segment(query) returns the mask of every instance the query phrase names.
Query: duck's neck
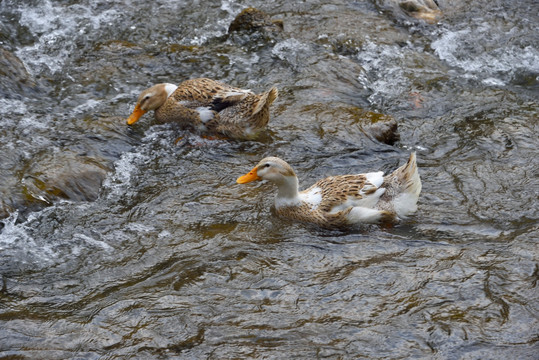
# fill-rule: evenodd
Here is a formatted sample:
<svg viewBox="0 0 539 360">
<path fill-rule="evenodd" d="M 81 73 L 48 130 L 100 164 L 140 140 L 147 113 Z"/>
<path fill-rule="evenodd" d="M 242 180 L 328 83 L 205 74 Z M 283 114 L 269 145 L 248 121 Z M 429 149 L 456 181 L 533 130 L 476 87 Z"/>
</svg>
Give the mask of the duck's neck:
<svg viewBox="0 0 539 360">
<path fill-rule="evenodd" d="M 298 186 L 298 180 L 296 176 L 284 176 L 282 181 L 276 183 L 278 190 L 277 195 L 275 199 L 275 205 L 277 208 L 285 206 L 292 206 L 301 204 L 301 201 L 299 197 Z"/>
</svg>

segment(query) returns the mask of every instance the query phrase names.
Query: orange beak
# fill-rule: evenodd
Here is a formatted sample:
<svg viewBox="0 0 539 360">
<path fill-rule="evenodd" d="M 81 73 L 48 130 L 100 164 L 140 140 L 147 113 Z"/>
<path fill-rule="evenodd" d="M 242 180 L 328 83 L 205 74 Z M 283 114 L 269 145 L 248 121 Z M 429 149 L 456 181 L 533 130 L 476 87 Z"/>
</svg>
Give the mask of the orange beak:
<svg viewBox="0 0 539 360">
<path fill-rule="evenodd" d="M 238 178 L 237 181 L 238 184 L 242 184 L 250 182 L 257 180 L 261 180 L 262 178 L 257 175 L 257 168 L 255 167 L 248 173 Z"/>
<path fill-rule="evenodd" d="M 142 115 L 143 115 L 148 111 L 141 109 L 139 104 L 137 104 L 134 110 L 127 120 L 127 124 L 130 125 L 131 125 L 138 121 Z"/>
</svg>

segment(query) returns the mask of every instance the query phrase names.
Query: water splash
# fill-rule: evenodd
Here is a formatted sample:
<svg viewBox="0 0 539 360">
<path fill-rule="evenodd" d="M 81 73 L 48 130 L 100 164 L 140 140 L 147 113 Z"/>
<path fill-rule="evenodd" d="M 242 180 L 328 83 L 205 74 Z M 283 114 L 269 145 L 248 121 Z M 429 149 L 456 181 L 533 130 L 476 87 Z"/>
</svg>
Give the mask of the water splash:
<svg viewBox="0 0 539 360">
<path fill-rule="evenodd" d="M 286 62 L 290 64 L 296 70 L 300 68 L 304 60 L 303 56 L 305 53 L 310 51 L 310 47 L 294 38 L 290 38 L 277 43 L 272 50 L 272 54 L 281 60 Z"/>
<path fill-rule="evenodd" d="M 0 99 L 0 114 L 3 115 L 11 114 L 23 115 L 27 113 L 28 109 L 24 101 L 10 99 L 12 100 L 4 99 Z M 0 127 L 4 123 L 9 121 L 9 117 L 0 117 Z"/>
<path fill-rule="evenodd" d="M 111 191 L 107 197 L 112 197 L 121 196 L 124 192 L 126 187 L 130 184 L 133 174 L 135 174 L 138 168 L 138 164 L 149 161 L 150 158 L 140 153 L 131 152 L 129 153 L 124 153 L 119 160 L 114 163 L 115 171 L 105 179 L 102 185 L 104 189 L 110 189 Z"/>
<path fill-rule="evenodd" d="M 358 53 L 357 58 L 365 71 L 358 75 L 358 79 L 362 85 L 374 92 L 368 99 L 371 104 L 379 104 L 386 98 L 391 98 L 400 94 L 410 88 L 410 82 L 405 73 L 406 67 L 402 65 L 405 60 L 405 52 L 408 48 L 402 48 L 396 45 L 388 45 L 378 44 L 371 41 L 367 41 Z"/>
<path fill-rule="evenodd" d="M 33 266 L 39 264 L 39 266 L 45 266 L 53 261 L 57 256 L 48 244 L 38 244 L 31 234 L 28 230 L 28 225 L 36 215 L 31 215 L 27 222 L 18 224 L 17 222 L 19 215 L 18 211 L 14 211 L 7 218 L 0 220 L 5 225 L 0 234 L 0 262 L 6 264 L 11 264 L 15 261 L 22 266 L 27 265 Z"/>
<path fill-rule="evenodd" d="M 539 50 L 532 46 L 516 44 L 510 33 L 518 31 L 512 29 L 509 34 L 500 34 L 487 23 L 480 23 L 477 28 L 469 28 L 455 31 L 447 29 L 443 31 L 440 37 L 430 45 L 437 56 L 451 66 L 460 70 L 463 77 L 479 80 L 485 85 L 496 86 L 505 86 L 518 71 L 523 71 L 527 73 L 539 73 Z"/>
<path fill-rule="evenodd" d="M 82 247 L 74 246 L 72 251 L 76 255 L 80 254 L 81 250 L 81 248 L 94 247 L 100 248 L 108 252 L 112 251 L 114 248 L 109 245 L 105 242 L 101 240 L 97 240 L 87 235 L 79 233 L 77 233 L 73 235 L 73 240 L 78 239 L 82 240 L 86 246 Z"/>
<path fill-rule="evenodd" d="M 24 232 L 20 228 L 14 224 L 18 218 L 18 211 L 14 212 L 9 214 L 7 218 L 0 220 L 0 222 L 4 224 L 3 230 L 0 234 L 0 244 L 5 243 L 12 243 L 16 237 L 11 235 L 19 235 Z"/>
<path fill-rule="evenodd" d="M 91 99 L 87 99 L 86 102 L 79 105 L 74 108 L 73 111 L 74 114 L 85 114 L 92 111 L 93 110 L 98 109 L 103 106 L 102 102 L 97 100 Z"/>
<path fill-rule="evenodd" d="M 31 46 L 23 47 L 16 52 L 17 56 L 24 62 L 31 74 L 36 75 L 48 70 L 53 74 L 62 71 L 66 62 L 70 59 L 73 52 L 77 50 L 77 39 L 85 39 L 87 34 L 94 33 L 104 25 L 108 25 L 118 18 L 118 10 L 94 11 L 92 7 L 79 4 L 66 6 L 46 0 L 40 3 L 39 6 L 21 5 L 18 10 L 20 14 L 20 24 L 27 27 L 31 33 L 37 37 L 37 41 Z"/>
</svg>

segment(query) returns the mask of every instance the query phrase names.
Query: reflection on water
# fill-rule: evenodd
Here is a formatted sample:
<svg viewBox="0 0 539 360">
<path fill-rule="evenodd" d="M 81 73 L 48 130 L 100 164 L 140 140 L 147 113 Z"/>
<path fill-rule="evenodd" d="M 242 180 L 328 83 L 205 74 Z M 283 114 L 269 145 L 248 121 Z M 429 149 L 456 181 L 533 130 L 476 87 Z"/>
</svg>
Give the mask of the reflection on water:
<svg viewBox="0 0 539 360">
<path fill-rule="evenodd" d="M 284 354 L 301 358 L 534 358 L 536 353 L 538 253 L 537 170 L 537 80 L 539 57 L 533 24 L 538 22 L 534 1 L 438 2 L 443 15 L 439 23 L 430 25 L 397 12 L 387 1 L 340 2 L 332 1 L 253 3 L 223 1 L 201 2 L 34 2 L 0 1 L 0 44 L 9 61 L 0 59 L 0 296 L 0 355 L 5 358 L 282 358 Z M 328 231 L 277 218 L 271 209 L 273 194 L 270 183 L 247 187 L 235 186 L 235 179 L 265 155 L 284 157 L 297 171 L 301 185 L 329 175 L 377 170 L 391 171 L 413 150 L 417 151 L 423 189 L 416 216 L 392 228 L 367 226 L 347 231 Z M 267 134 L 255 141 L 208 140 L 167 125 L 155 125 L 149 115 L 132 128 L 124 124 L 140 91 L 157 82 L 176 82 L 199 76 L 211 77 L 258 92 L 275 85 L 280 91 Z M 259 29 L 226 34 L 230 22 L 246 6 L 255 6 L 285 23 L 282 33 Z M 369 128 L 376 121 L 396 120 L 401 140 L 391 145 L 378 141 Z"/>
</svg>

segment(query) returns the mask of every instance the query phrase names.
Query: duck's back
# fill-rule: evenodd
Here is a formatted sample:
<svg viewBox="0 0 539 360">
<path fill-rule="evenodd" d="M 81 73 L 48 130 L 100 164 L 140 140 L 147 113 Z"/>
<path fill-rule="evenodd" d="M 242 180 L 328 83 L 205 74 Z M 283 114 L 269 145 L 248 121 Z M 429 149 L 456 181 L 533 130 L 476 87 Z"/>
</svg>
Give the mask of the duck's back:
<svg viewBox="0 0 539 360">
<path fill-rule="evenodd" d="M 178 87 L 172 96 L 176 101 L 187 107 L 211 106 L 216 99 L 226 98 L 227 94 L 245 92 L 245 90 L 239 89 L 218 81 L 206 78 L 196 78 L 187 80 L 178 85 Z"/>
</svg>

